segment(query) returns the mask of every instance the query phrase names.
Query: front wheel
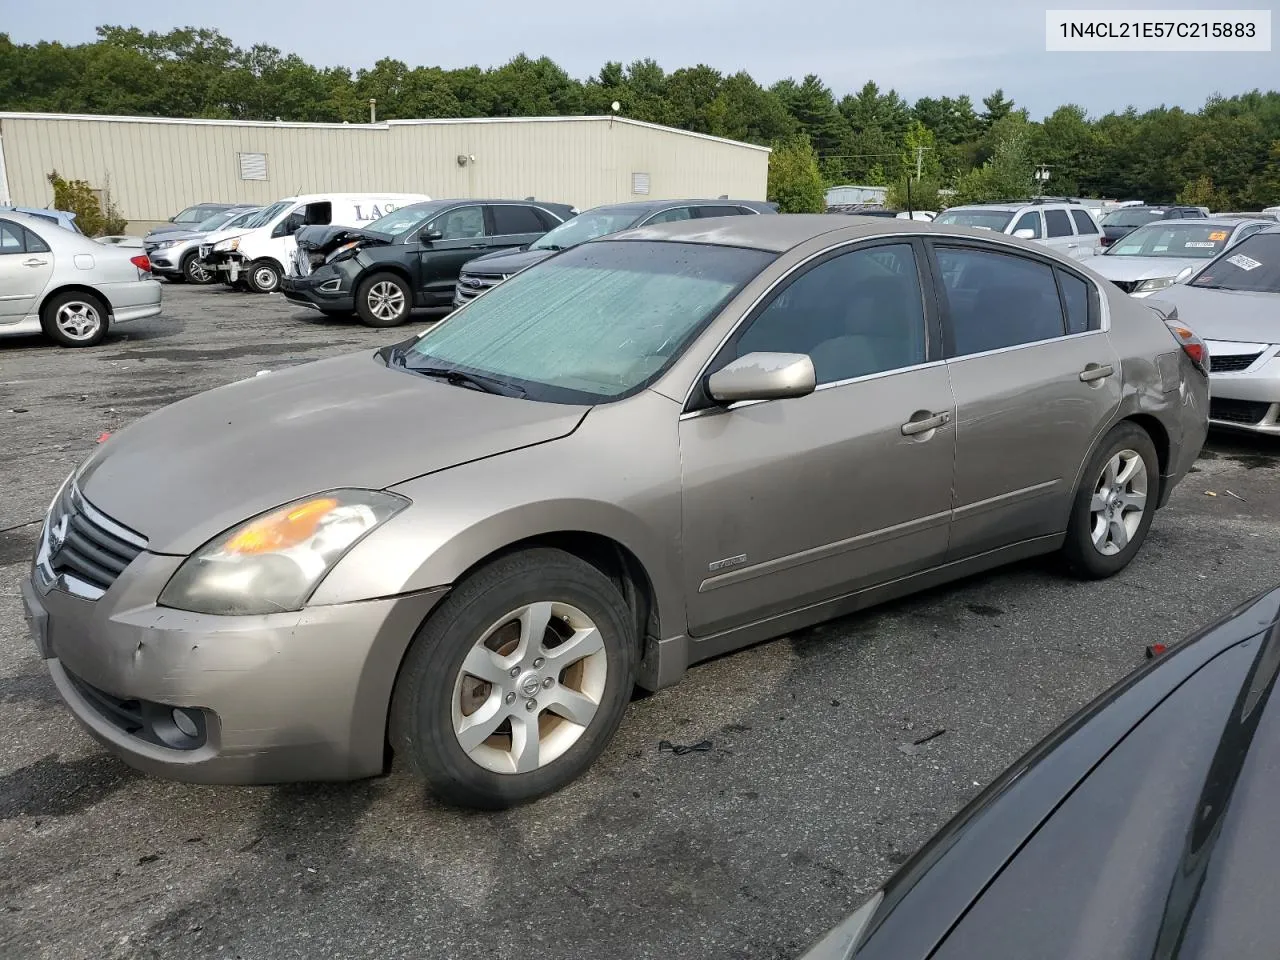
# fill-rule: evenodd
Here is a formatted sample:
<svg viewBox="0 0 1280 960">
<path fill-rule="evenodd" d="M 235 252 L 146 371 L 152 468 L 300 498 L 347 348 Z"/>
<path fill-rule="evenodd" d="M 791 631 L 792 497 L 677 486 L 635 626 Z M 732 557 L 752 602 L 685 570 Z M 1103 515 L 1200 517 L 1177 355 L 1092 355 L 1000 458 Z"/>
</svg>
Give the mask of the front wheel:
<svg viewBox="0 0 1280 960">
<path fill-rule="evenodd" d="M 505 556 L 460 583 L 420 629 L 403 664 L 391 705 L 391 744 L 445 801 L 461 806 L 495 810 L 528 801 L 562 788 L 587 770 L 615 734 L 634 684 L 638 646 L 632 613 L 613 583 L 592 565 L 560 550 L 540 548 Z"/>
<path fill-rule="evenodd" d="M 187 255 L 182 262 L 182 279 L 189 283 L 197 285 L 206 285 L 214 281 L 214 276 L 194 252 Z"/>
<path fill-rule="evenodd" d="M 402 324 L 408 317 L 411 304 L 411 291 L 406 281 L 393 273 L 377 273 L 360 283 L 356 297 L 356 310 L 362 322 L 371 327 L 390 327 Z"/>
<path fill-rule="evenodd" d="M 1086 579 L 1102 579 L 1113 575 L 1126 567 L 1140 549 L 1152 521 L 1160 487 L 1159 462 L 1154 445 L 1146 431 L 1129 421 L 1115 427 L 1102 441 L 1088 464 L 1074 502 L 1062 554 L 1071 573 Z"/>
<path fill-rule="evenodd" d="M 258 293 L 272 293 L 279 289 L 282 273 L 280 266 L 273 261 L 264 259 L 250 264 L 247 275 L 248 284 L 251 290 Z"/>
</svg>

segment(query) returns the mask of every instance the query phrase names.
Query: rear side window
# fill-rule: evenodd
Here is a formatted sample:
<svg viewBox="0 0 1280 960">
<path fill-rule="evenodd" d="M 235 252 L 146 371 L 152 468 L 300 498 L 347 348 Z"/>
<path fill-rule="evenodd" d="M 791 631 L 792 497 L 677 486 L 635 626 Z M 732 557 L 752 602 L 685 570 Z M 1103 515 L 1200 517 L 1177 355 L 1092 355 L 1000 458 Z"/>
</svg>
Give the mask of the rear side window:
<svg viewBox="0 0 1280 960">
<path fill-rule="evenodd" d="M 1070 220 L 1066 212 L 1062 210 L 1045 210 L 1047 235 L 1050 238 L 1073 236 Z"/>
<path fill-rule="evenodd" d="M 1091 216 L 1086 212 L 1082 210 L 1072 210 L 1071 215 L 1076 227 L 1077 232 L 1081 235 L 1095 234 L 1099 233 L 1097 227 Z"/>
<path fill-rule="evenodd" d="M 48 245 L 36 234 L 30 230 L 24 228 L 23 232 L 25 240 L 25 250 L 29 253 L 42 253 L 51 251 Z"/>
<path fill-rule="evenodd" d="M 1053 269 L 1043 263 L 1023 257 L 962 247 L 938 247 L 935 254 L 942 273 L 948 320 L 947 340 L 948 356 L 957 357 L 1056 338 L 1064 335 L 1065 323 Z"/>
<path fill-rule="evenodd" d="M 1058 269 L 1057 274 L 1066 316 L 1066 330 L 1068 334 L 1082 333 L 1099 328 L 1099 309 L 1096 290 L 1082 278 Z"/>
<path fill-rule="evenodd" d="M 9 254 L 19 254 L 24 252 L 23 228 L 9 221 L 0 220 L 0 255 Z"/>
<path fill-rule="evenodd" d="M 1043 238 L 1043 232 L 1041 229 L 1040 215 L 1038 211 L 1028 211 L 1022 215 L 1014 225 L 1014 231 L 1025 229 L 1033 230 L 1033 238 L 1038 239 Z"/>
<path fill-rule="evenodd" d="M 726 205 L 709 205 L 695 208 L 698 216 L 705 218 L 711 217 L 734 216 L 742 215 L 745 212 L 740 208 L 736 206 Z"/>
<path fill-rule="evenodd" d="M 544 232 L 544 227 L 532 208 L 516 205 L 502 204 L 489 207 L 493 217 L 494 228 L 493 233 L 498 236 Z"/>
</svg>

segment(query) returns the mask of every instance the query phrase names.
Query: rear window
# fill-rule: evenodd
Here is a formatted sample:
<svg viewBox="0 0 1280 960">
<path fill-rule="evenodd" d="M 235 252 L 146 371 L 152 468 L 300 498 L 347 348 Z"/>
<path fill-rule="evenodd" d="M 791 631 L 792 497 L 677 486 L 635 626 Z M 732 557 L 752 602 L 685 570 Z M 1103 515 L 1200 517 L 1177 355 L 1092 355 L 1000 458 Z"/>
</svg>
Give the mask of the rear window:
<svg viewBox="0 0 1280 960">
<path fill-rule="evenodd" d="M 1071 215 L 1076 227 L 1077 232 L 1082 235 L 1091 234 L 1096 234 L 1099 232 L 1096 224 L 1090 214 L 1081 210 L 1072 210 Z"/>
<path fill-rule="evenodd" d="M 1105 216 L 1102 221 L 1103 226 L 1124 227 L 1135 227 L 1144 225 L 1164 216 L 1164 210 L 1129 209 L 1113 211 Z"/>
</svg>

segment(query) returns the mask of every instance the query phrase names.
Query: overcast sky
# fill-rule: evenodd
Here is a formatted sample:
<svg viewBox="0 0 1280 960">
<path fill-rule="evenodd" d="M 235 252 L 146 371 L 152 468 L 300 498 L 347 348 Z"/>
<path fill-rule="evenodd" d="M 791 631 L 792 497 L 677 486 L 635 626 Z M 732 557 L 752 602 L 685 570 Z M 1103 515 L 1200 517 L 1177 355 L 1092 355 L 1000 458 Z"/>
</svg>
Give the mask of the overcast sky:
<svg viewBox="0 0 1280 960">
<path fill-rule="evenodd" d="M 1163 3 L 1051 0 L 808 0 L 799 4 L 771 0 L 639 0 L 609 4 L 595 0 L 227 0 L 192 4 L 105 4 L 97 0 L 0 0 L 4 13 L 0 26 L 16 42 L 54 40 L 69 44 L 93 40 L 95 26 L 107 21 L 161 32 L 179 25 L 217 28 L 242 47 L 265 42 L 319 65 L 369 66 L 382 57 L 446 67 L 501 64 L 518 53 L 549 56 L 577 78 L 592 76 L 605 61 L 652 57 L 669 70 L 703 62 L 730 73 L 744 68 L 765 86 L 782 77 L 817 73 L 840 96 L 871 80 L 913 102 L 919 97 L 968 93 L 976 102 L 999 86 L 1037 119 L 1064 102 L 1080 103 L 1094 116 L 1133 105 L 1141 109 L 1164 103 L 1198 109 L 1208 96 L 1280 87 L 1280 53 L 1045 53 L 1045 8 L 1269 8 L 1276 0 L 1167 0 Z"/>
</svg>

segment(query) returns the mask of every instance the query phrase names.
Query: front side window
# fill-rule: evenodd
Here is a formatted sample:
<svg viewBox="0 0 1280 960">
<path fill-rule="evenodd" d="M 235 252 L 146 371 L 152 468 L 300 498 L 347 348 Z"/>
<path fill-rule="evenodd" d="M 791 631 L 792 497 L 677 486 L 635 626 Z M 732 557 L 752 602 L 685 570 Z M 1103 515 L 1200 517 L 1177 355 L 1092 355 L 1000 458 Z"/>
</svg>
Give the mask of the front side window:
<svg viewBox="0 0 1280 960">
<path fill-rule="evenodd" d="M 685 207 L 679 207 L 659 212 L 645 221 L 645 225 L 652 225 L 686 220 L 692 218 L 693 212 L 691 208 Z"/>
<path fill-rule="evenodd" d="M 1071 210 L 1071 216 L 1075 224 L 1077 233 L 1081 235 L 1097 234 L 1099 232 L 1096 224 L 1092 217 L 1088 212 L 1081 210 Z"/>
<path fill-rule="evenodd" d="M 1199 274 L 1189 281 L 1190 285 L 1202 288 L 1253 292 L 1280 293 L 1280 232 L 1257 233 L 1236 244 L 1202 269 Z"/>
<path fill-rule="evenodd" d="M 515 386 L 531 399 L 551 402 L 596 404 L 628 395 L 658 377 L 736 293 L 776 257 L 772 253 L 735 247 L 665 242 L 604 240 L 582 245 L 521 272 L 467 304 L 414 342 L 402 361 L 407 369 L 444 368 L 499 380 Z"/>
<path fill-rule="evenodd" d="M 1068 237 L 1073 235 L 1070 219 L 1064 210 L 1045 210 L 1045 215 L 1047 235 L 1049 238 Z"/>
<path fill-rule="evenodd" d="M 1065 333 L 1064 319 L 1052 269 L 1046 264 L 1019 256 L 961 247 L 937 247 L 936 256 L 942 275 L 948 315 L 948 356 L 957 357 L 1060 337 Z"/>
<path fill-rule="evenodd" d="M 542 223 L 532 208 L 511 204 L 497 204 L 490 207 L 494 225 L 494 235 L 502 236 L 545 232 Z"/>
<path fill-rule="evenodd" d="M 441 215 L 427 225 L 426 231 L 439 231 L 443 240 L 454 240 L 483 238 L 485 234 L 483 211 L 479 205 L 452 209 Z"/>
<path fill-rule="evenodd" d="M 798 276 L 753 319 L 737 341 L 726 361 L 755 352 L 807 353 L 813 361 L 818 385 L 909 367 L 926 359 L 925 316 L 915 257 L 910 243 L 901 243 L 853 251 L 830 258 Z"/>
<path fill-rule="evenodd" d="M 1033 239 L 1039 239 L 1043 237 L 1043 233 L 1041 229 L 1041 223 L 1039 211 L 1028 211 L 1022 215 L 1014 225 L 1014 231 L 1025 229 L 1033 231 Z"/>
</svg>

